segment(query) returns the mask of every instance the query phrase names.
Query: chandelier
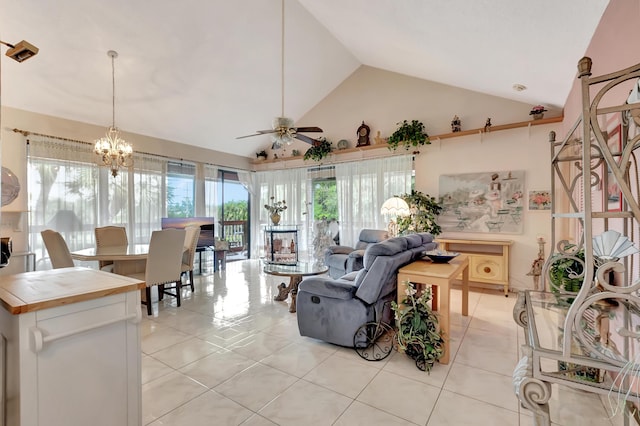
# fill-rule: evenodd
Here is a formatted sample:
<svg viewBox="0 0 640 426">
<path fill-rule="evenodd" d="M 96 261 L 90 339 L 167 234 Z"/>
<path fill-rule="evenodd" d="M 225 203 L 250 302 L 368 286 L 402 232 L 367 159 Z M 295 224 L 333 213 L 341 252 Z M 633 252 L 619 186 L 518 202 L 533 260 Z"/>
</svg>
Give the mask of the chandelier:
<svg viewBox="0 0 640 426">
<path fill-rule="evenodd" d="M 108 128 L 105 136 L 96 141 L 94 151 L 100 158 L 102 165 L 109 167 L 113 177 L 117 177 L 120 167 L 130 167 L 134 164 L 132 156 L 133 152 L 132 146 L 120 137 L 119 131 L 115 124 L 115 80 L 114 61 L 118 54 L 116 51 L 110 50 L 106 54 L 111 58 L 112 66 L 112 125 Z"/>
</svg>

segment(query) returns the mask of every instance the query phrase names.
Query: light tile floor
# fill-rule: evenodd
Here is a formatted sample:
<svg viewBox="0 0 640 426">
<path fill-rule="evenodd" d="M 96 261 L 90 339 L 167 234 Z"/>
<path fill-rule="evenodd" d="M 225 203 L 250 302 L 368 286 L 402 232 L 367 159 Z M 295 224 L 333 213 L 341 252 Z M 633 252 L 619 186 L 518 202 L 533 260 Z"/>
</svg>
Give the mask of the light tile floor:
<svg viewBox="0 0 640 426">
<path fill-rule="evenodd" d="M 420 371 L 406 355 L 394 352 L 384 361 L 369 362 L 362 359 L 351 349 L 339 347 L 299 335 L 295 315 L 289 313 L 287 302 L 273 302 L 280 279 L 262 274 L 259 260 L 228 262 L 226 269 L 212 274 L 196 275 L 196 292 L 184 288 L 182 306 L 177 309 L 174 298 L 168 297 L 154 307 L 154 316 L 145 318 L 142 323 L 142 408 L 144 425 L 247 425 L 457 425 L 490 425 L 494 426 L 533 425 L 531 414 L 520 408 L 513 391 L 511 376 L 518 359 L 518 348 L 523 342 L 523 334 L 512 318 L 515 293 L 506 299 L 500 291 L 471 289 L 468 318 L 461 315 L 461 292 L 453 289 L 451 300 L 451 364 L 436 364 L 430 374 Z M 553 425 L 620 425 L 624 423 L 621 415 L 609 418 L 605 397 L 554 385 L 550 406 Z"/>
</svg>

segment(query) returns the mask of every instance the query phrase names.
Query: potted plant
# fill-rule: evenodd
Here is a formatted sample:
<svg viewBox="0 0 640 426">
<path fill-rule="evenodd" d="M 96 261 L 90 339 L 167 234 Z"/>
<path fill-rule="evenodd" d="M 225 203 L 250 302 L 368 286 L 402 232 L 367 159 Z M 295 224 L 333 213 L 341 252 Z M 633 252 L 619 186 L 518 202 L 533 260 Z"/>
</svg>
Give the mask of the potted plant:
<svg viewBox="0 0 640 426">
<path fill-rule="evenodd" d="M 304 160 L 312 160 L 319 161 L 326 157 L 331 153 L 332 149 L 332 143 L 323 137 L 315 141 L 311 147 L 305 152 L 304 156 Z"/>
<path fill-rule="evenodd" d="M 443 208 L 435 199 L 435 198 L 416 190 L 412 190 L 410 194 L 403 194 L 399 196 L 409 205 L 411 212 L 409 216 L 401 216 L 397 218 L 398 231 L 399 235 L 407 234 L 411 233 L 428 232 L 435 236 L 441 234 L 441 228 L 436 221 L 438 215 L 442 212 Z"/>
<path fill-rule="evenodd" d="M 397 123 L 399 127 L 397 129 L 387 140 L 389 150 L 396 150 L 400 145 L 404 145 L 405 149 L 409 150 L 409 147 L 418 147 L 426 144 L 430 144 L 430 142 L 423 123 L 417 120 L 413 120 L 409 122 L 405 119 L 402 123 Z"/>
<path fill-rule="evenodd" d="M 409 357 L 415 360 L 417 368 L 429 372 L 433 366 L 441 357 L 444 351 L 444 340 L 439 331 L 437 315 L 433 312 L 430 306 L 431 294 L 430 288 L 425 288 L 419 296 L 414 283 L 406 282 L 406 299 L 402 302 L 404 306 L 399 306 L 395 301 L 391 302 L 398 328 L 396 336 L 399 349 L 403 350 Z"/>
<path fill-rule="evenodd" d="M 557 253 L 552 256 L 550 260 L 548 277 L 549 275 L 550 287 L 551 291 L 556 293 L 563 292 L 568 292 L 577 293 L 581 288 L 583 281 L 583 274 L 585 263 L 585 258 L 584 247 L 568 257 L 561 253 Z M 565 249 L 572 249 L 576 245 L 569 245 Z"/>
<path fill-rule="evenodd" d="M 273 225 L 278 225 L 281 218 L 280 213 L 287 209 L 286 202 L 285 200 L 279 201 L 275 201 L 275 196 L 270 196 L 271 204 L 265 204 L 264 207 L 268 211 Z"/>
</svg>

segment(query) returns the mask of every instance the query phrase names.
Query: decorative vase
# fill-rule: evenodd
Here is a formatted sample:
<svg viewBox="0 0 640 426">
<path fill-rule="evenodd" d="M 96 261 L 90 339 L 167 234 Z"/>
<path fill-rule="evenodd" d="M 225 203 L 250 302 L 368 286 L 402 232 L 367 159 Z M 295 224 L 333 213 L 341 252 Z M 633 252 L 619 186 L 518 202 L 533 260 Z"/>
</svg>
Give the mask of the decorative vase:
<svg viewBox="0 0 640 426">
<path fill-rule="evenodd" d="M 281 218 L 280 214 L 276 213 L 272 213 L 270 217 L 271 220 L 273 225 L 278 225 L 279 223 Z"/>
<path fill-rule="evenodd" d="M 543 118 L 544 117 L 544 113 L 534 113 L 533 115 L 532 113 L 533 119 L 534 120 L 538 120 Z"/>
</svg>

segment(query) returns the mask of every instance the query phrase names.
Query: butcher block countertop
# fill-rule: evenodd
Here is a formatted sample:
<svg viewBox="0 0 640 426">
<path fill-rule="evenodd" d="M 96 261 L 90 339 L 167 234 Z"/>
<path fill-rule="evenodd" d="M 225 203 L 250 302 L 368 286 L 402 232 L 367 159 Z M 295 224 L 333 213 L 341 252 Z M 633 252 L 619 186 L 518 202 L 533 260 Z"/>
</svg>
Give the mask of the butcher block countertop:
<svg viewBox="0 0 640 426">
<path fill-rule="evenodd" d="M 41 271 L 36 271 L 4 276 L 0 276 L 0 303 L 10 313 L 16 315 L 84 301 L 145 288 L 145 282 L 127 277 L 83 267 L 75 267 Z"/>
</svg>

